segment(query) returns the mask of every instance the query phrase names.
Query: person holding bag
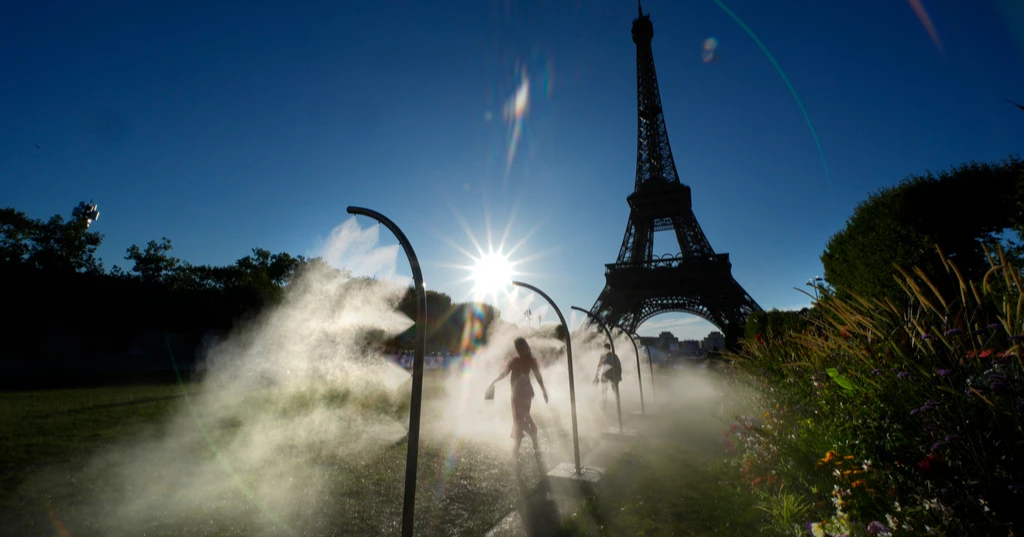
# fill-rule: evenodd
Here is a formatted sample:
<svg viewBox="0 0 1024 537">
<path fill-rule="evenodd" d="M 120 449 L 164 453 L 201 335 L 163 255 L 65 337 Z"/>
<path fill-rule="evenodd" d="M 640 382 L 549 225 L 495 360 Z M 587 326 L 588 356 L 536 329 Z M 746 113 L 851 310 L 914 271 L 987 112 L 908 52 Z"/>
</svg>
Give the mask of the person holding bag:
<svg viewBox="0 0 1024 537">
<path fill-rule="evenodd" d="M 511 401 L 513 417 L 513 426 L 511 436 L 514 440 L 513 456 L 518 461 L 518 452 L 524 435 L 529 435 L 532 441 L 535 452 L 539 452 L 537 425 L 530 415 L 532 400 L 535 394 L 529 374 L 533 372 L 542 391 L 545 403 L 549 400 L 538 363 L 525 339 L 521 337 L 515 339 L 514 344 L 517 353 L 510 358 L 501 374 L 488 386 L 485 395 L 485 399 L 493 399 L 495 384 L 507 376 L 511 375 Z"/>
</svg>

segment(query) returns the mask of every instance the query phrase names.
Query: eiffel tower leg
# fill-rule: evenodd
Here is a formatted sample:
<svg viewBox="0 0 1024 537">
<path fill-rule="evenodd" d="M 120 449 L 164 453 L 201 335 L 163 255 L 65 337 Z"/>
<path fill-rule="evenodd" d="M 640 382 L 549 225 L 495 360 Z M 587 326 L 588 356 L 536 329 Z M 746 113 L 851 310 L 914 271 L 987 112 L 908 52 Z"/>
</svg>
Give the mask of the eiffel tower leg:
<svg viewBox="0 0 1024 537">
<path fill-rule="evenodd" d="M 737 322 L 735 321 L 730 323 L 726 330 L 724 331 L 725 339 L 725 349 L 736 350 L 739 341 L 744 336 L 745 328 L 745 322 Z"/>
</svg>

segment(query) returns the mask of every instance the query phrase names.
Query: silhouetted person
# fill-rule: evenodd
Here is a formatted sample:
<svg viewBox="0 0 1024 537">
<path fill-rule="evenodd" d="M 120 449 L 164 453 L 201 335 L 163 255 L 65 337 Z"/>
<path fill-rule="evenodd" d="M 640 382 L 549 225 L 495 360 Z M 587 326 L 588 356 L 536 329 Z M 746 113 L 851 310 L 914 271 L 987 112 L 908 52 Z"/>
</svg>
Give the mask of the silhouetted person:
<svg viewBox="0 0 1024 537">
<path fill-rule="evenodd" d="M 611 350 L 610 344 L 605 344 L 605 348 L 606 352 L 600 357 L 597 370 L 595 373 L 594 384 L 601 383 L 602 405 L 605 409 L 607 405 L 607 392 L 609 385 L 617 396 L 618 392 L 618 385 L 622 377 L 622 367 L 619 358 Z"/>
<path fill-rule="evenodd" d="M 521 337 L 515 339 L 514 344 L 517 353 L 510 358 L 501 374 L 488 387 L 488 393 L 493 393 L 494 385 L 505 377 L 511 375 L 511 403 L 513 415 L 513 426 L 511 436 L 514 440 L 513 457 L 518 462 L 517 454 L 524 434 L 528 434 L 531 438 L 535 452 L 539 452 L 537 432 L 537 426 L 530 414 L 532 400 L 535 394 L 529 374 L 532 370 L 543 393 L 545 403 L 548 403 L 548 395 L 540 372 L 538 363 L 525 339 Z"/>
</svg>

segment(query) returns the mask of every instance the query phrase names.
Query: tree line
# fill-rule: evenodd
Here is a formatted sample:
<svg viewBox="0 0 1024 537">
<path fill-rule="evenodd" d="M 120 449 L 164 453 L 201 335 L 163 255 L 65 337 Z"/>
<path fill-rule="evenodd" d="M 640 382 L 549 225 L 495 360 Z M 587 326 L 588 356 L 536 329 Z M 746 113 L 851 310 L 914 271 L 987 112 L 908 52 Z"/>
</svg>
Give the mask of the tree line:
<svg viewBox="0 0 1024 537">
<path fill-rule="evenodd" d="M 1024 161 L 1014 155 L 1000 161 L 988 163 L 967 162 L 942 171 L 911 175 L 894 185 L 880 189 L 858 204 L 842 229 L 831 236 L 820 258 L 825 272 L 822 292 L 845 299 L 888 300 L 898 307 L 906 307 L 909 294 L 902 287 L 905 278 L 901 270 L 913 275 L 919 270 L 928 276 L 938 292 L 947 295 L 959 293 L 960 280 L 977 281 L 983 280 L 1001 251 L 1006 260 L 1018 267 L 1024 266 Z M 805 330 L 823 313 L 816 306 L 799 312 L 774 310 L 753 313 L 747 321 L 745 335 L 748 339 L 776 337 Z M 955 262 L 959 275 L 949 272 L 943 259 Z"/>
<path fill-rule="evenodd" d="M 133 338 L 145 330 L 188 334 L 189 341 L 198 345 L 204 334 L 229 332 L 237 321 L 258 315 L 262 310 L 279 302 L 300 270 L 311 264 L 327 264 L 321 259 L 257 248 L 231 264 L 220 266 L 191 263 L 173 256 L 172 240 L 165 238 L 126 248 L 126 269 L 116 265 L 108 271 L 96 253 L 105 236 L 91 229 L 89 220 L 74 216 L 67 220 L 59 214 L 45 220 L 35 219 L 12 207 L 0 209 L 0 273 L 9 311 L 19 312 L 18 318 L 3 325 L 10 345 L 0 353 L 24 360 L 47 359 L 39 355 L 53 355 L 54 329 L 73 341 L 80 353 L 123 352 Z M 445 293 L 428 290 L 428 352 L 461 352 L 465 346 L 484 344 L 488 327 L 500 314 L 492 305 L 455 301 Z M 367 342 L 389 352 L 411 348 L 416 334 L 416 326 L 394 337 L 367 333 Z M 416 298 L 410 286 L 398 304 L 398 310 L 415 319 Z"/>
</svg>

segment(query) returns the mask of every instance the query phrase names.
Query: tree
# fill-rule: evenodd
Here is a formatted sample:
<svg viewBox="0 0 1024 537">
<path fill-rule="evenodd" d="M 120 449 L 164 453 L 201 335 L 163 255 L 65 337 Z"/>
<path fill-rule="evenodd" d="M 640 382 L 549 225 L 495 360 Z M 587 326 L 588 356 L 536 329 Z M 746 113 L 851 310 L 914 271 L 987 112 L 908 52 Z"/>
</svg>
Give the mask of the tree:
<svg viewBox="0 0 1024 537">
<path fill-rule="evenodd" d="M 554 332 L 554 337 L 559 340 L 565 342 L 568 338 L 568 334 L 562 324 L 558 323 L 560 324 L 555 325 Z"/>
<path fill-rule="evenodd" d="M 67 222 L 59 215 L 55 215 L 45 222 L 27 217 L 23 212 L 10 208 L 0 209 L 0 265 L 19 265 L 54 271 L 102 273 L 102 263 L 94 254 L 104 238 L 101 234 L 89 231 L 90 220 L 83 218 L 73 218 Z"/>
<path fill-rule="evenodd" d="M 800 332 L 809 326 L 807 315 L 809 310 L 805 309 L 800 311 L 794 311 L 773 309 L 768 311 L 759 311 L 751 313 L 746 322 L 745 331 L 745 337 L 753 339 L 759 335 L 764 339 L 771 337 L 781 337 L 787 334 Z"/>
<path fill-rule="evenodd" d="M 20 265 L 26 263 L 31 251 L 31 238 L 37 233 L 36 228 L 40 225 L 39 221 L 28 218 L 23 212 L 10 208 L 2 208 L 0 212 L 0 266 Z"/>
<path fill-rule="evenodd" d="M 88 230 L 88 223 L 80 219 L 73 219 L 66 222 L 60 215 L 54 215 L 49 221 L 35 227 L 35 232 L 31 239 L 33 244 L 29 257 L 29 262 L 38 268 L 50 270 L 74 272 L 102 273 L 102 262 L 94 255 L 102 241 L 103 235 Z"/>
<path fill-rule="evenodd" d="M 934 276 L 944 272 L 934 254 L 937 245 L 947 257 L 955 260 L 964 277 L 975 280 L 989 270 L 983 249 L 1003 243 L 1013 252 L 1020 252 L 1019 241 L 1024 225 L 1022 198 L 1024 191 L 1024 163 L 1018 158 L 1012 157 L 994 164 L 970 162 L 936 175 L 911 176 L 895 186 L 882 189 L 859 204 L 843 229 L 831 237 L 821 258 L 825 271 L 825 278 L 840 294 L 851 293 L 873 298 L 904 296 L 893 276 L 896 266 L 912 270 L 915 266 Z"/>
<path fill-rule="evenodd" d="M 143 281 L 153 283 L 169 281 L 176 276 L 181 264 L 179 259 L 166 255 L 172 248 L 170 240 L 165 237 L 159 242 L 150 240 L 145 249 L 141 251 L 138 245 L 133 245 L 127 249 L 125 259 L 134 262 L 131 272 Z"/>
<path fill-rule="evenodd" d="M 272 254 L 269 250 L 261 248 L 254 248 L 251 255 L 242 258 L 235 262 L 241 284 L 253 288 L 266 290 L 283 287 L 291 277 L 303 260 L 302 256 L 294 257 L 287 253 Z"/>
</svg>

